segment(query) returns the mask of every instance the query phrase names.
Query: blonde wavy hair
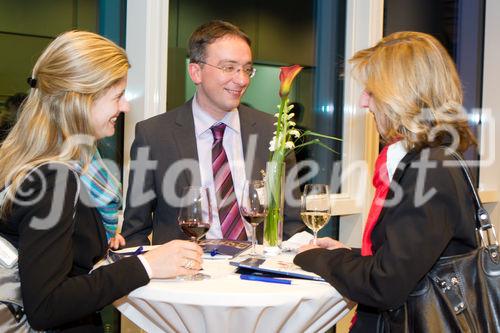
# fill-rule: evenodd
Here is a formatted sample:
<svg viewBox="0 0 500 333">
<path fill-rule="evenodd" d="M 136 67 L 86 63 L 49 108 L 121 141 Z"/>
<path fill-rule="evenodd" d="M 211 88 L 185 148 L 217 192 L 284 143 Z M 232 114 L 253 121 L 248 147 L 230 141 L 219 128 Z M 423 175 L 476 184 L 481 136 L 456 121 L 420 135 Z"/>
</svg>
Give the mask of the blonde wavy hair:
<svg viewBox="0 0 500 333">
<path fill-rule="evenodd" d="M 68 163 L 72 161 L 80 161 L 85 169 L 96 150 L 95 140 L 91 140 L 91 144 L 67 144 L 77 135 L 96 137 L 90 119 L 92 106 L 95 101 L 126 76 L 130 66 L 125 51 L 111 41 L 94 33 L 82 31 L 70 31 L 62 34 L 49 44 L 38 59 L 33 69 L 32 76 L 36 81 L 21 109 L 19 118 L 0 148 L 0 188 L 11 184 L 6 198 L 12 198 L 27 173 L 34 168 L 49 161 Z M 10 200 L 6 200 L 1 210 L 3 216 L 11 207 Z"/>
<path fill-rule="evenodd" d="M 462 106 L 463 95 L 459 77 L 452 59 L 439 41 L 430 35 L 418 32 L 398 32 L 385 37 L 373 47 L 357 52 L 350 61 L 353 65 L 353 74 L 364 86 L 367 93 L 371 94 L 376 113 L 383 116 L 382 125 L 384 133 L 380 133 L 384 141 L 389 142 L 403 138 L 407 149 L 419 149 L 426 147 L 442 145 L 450 137 L 454 140 L 452 144 L 460 151 L 464 151 L 472 144 L 477 143 L 468 126 L 467 118 Z"/>
</svg>

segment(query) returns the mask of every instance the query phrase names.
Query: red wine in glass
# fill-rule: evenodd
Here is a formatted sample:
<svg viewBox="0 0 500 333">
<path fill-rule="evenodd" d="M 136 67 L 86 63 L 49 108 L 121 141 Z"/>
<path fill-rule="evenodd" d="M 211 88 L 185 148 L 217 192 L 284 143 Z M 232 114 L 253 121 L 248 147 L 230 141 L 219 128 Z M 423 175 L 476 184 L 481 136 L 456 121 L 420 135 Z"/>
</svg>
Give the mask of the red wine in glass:
<svg viewBox="0 0 500 333">
<path fill-rule="evenodd" d="M 246 221 L 252 225 L 252 252 L 248 255 L 255 257 L 260 257 L 256 252 L 256 227 L 265 220 L 267 213 L 267 200 L 266 183 L 261 180 L 247 180 L 244 185 L 241 197 L 239 202 L 240 206 L 240 214 Z"/>
<path fill-rule="evenodd" d="M 267 214 L 268 213 L 252 212 L 248 212 L 245 210 L 243 208 L 241 213 L 244 219 L 252 225 L 254 226 L 258 226 L 259 224 L 263 222 Z"/>
<path fill-rule="evenodd" d="M 199 240 L 207 233 L 210 228 L 210 224 L 202 221 L 192 220 L 181 220 L 183 221 L 179 221 L 179 225 L 184 233 L 194 241 L 198 241 Z"/>
<path fill-rule="evenodd" d="M 180 229 L 194 242 L 198 242 L 209 231 L 212 221 L 212 217 L 209 193 L 207 187 L 191 186 L 183 189 L 183 194 L 177 220 Z M 210 278 L 210 276 L 202 273 L 198 273 L 194 275 L 178 276 L 178 279 L 185 280 L 198 280 Z"/>
</svg>

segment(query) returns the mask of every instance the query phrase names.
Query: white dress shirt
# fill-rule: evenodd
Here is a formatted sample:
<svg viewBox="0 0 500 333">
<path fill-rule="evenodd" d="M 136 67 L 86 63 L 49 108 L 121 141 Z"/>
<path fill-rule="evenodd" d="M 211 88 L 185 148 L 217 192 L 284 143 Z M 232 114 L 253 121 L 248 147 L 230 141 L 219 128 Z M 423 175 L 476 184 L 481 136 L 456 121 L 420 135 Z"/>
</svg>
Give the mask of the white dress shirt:
<svg viewBox="0 0 500 333">
<path fill-rule="evenodd" d="M 192 101 L 192 108 L 198 156 L 201 179 L 201 184 L 209 189 L 213 215 L 213 221 L 210 229 L 206 235 L 207 239 L 218 239 L 223 238 L 217 207 L 212 166 L 212 145 L 214 140 L 212 132 L 210 128 L 214 125 L 223 122 L 226 126 L 223 139 L 223 146 L 225 150 L 229 164 L 232 176 L 234 189 L 239 204 L 240 198 L 246 178 L 244 156 L 242 144 L 241 132 L 239 115 L 237 109 L 227 113 L 224 118 L 219 121 L 213 118 L 201 108 L 195 95 Z M 248 238 L 250 239 L 252 231 L 251 225 L 245 222 L 245 228 Z"/>
<path fill-rule="evenodd" d="M 399 140 L 388 147 L 387 154 L 387 160 L 386 165 L 388 172 L 389 181 L 391 181 L 395 173 L 396 169 L 400 162 L 404 157 L 408 153 L 404 145 L 403 140 Z"/>
</svg>

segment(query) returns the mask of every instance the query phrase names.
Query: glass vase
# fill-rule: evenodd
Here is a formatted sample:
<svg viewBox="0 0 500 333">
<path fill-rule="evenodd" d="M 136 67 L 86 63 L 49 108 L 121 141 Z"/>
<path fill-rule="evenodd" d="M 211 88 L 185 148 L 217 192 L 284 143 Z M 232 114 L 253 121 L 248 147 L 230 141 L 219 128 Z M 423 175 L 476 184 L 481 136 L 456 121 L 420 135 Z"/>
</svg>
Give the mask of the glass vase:
<svg viewBox="0 0 500 333">
<path fill-rule="evenodd" d="M 281 253 L 281 245 L 283 237 L 284 209 L 284 200 L 285 168 L 285 162 L 280 162 L 271 161 L 266 163 L 266 181 L 268 200 L 268 214 L 264 223 L 264 235 L 263 239 L 264 251 L 264 256 L 273 256 Z"/>
</svg>

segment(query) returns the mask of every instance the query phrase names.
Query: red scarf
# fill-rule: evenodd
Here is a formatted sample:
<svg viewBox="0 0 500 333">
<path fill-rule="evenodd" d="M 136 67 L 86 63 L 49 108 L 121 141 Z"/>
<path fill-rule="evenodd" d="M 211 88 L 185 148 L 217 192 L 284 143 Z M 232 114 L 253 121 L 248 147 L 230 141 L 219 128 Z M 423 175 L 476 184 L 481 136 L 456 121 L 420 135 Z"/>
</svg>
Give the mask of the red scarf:
<svg viewBox="0 0 500 333">
<path fill-rule="evenodd" d="M 375 188 L 375 193 L 367 219 L 367 220 L 363 234 L 361 252 L 362 256 L 369 256 L 373 254 L 372 247 L 371 235 L 378 219 L 388 192 L 390 183 L 387 166 L 387 150 L 390 145 L 388 144 L 383 148 L 378 157 L 375 164 L 375 170 L 372 183 Z"/>
</svg>

